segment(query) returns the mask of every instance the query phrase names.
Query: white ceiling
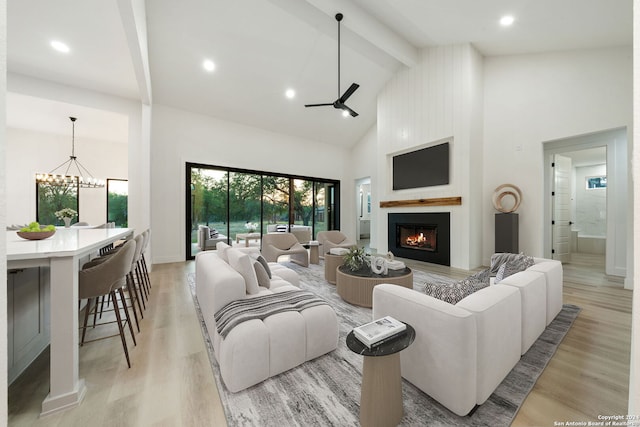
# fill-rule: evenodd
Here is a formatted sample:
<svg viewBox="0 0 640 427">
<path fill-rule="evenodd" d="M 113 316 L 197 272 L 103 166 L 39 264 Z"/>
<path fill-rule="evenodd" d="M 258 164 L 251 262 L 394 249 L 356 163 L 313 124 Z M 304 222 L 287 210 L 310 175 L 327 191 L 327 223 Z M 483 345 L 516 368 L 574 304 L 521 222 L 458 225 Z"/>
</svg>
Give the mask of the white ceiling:
<svg viewBox="0 0 640 427">
<path fill-rule="evenodd" d="M 429 46 L 471 42 L 483 55 L 503 55 L 560 50 L 627 45 L 632 44 L 632 0 L 305 0 L 146 0 L 147 23 L 153 102 L 188 110 L 299 137 L 347 146 L 355 144 L 376 121 L 376 97 L 394 72 L 416 60 L 418 49 Z M 8 0 L 8 71 L 127 98 L 140 99 L 139 92 L 118 5 L 131 1 L 35 0 Z M 305 109 L 304 103 L 332 102 L 338 97 L 337 78 L 337 24 L 334 18 L 336 11 L 345 14 L 342 24 L 342 59 L 341 92 L 354 81 L 361 85 L 346 104 L 361 114 L 356 118 L 344 118 L 332 107 Z M 35 113 L 59 116 L 63 126 L 68 126 L 69 111 L 62 104 L 58 115 L 49 108 L 28 108 L 34 128 L 55 121 L 36 118 Z M 71 53 L 65 55 L 52 51 L 47 43 L 55 37 L 71 45 Z M 517 22 L 510 28 L 501 28 L 496 21 L 505 13 L 513 13 Z M 211 75 L 204 72 L 201 64 L 206 57 L 215 61 L 217 68 Z M 14 98 L 8 98 L 8 126 L 16 126 L 17 114 L 11 114 Z M 285 99 L 284 92 L 290 86 L 298 92 L 294 100 Z"/>
</svg>

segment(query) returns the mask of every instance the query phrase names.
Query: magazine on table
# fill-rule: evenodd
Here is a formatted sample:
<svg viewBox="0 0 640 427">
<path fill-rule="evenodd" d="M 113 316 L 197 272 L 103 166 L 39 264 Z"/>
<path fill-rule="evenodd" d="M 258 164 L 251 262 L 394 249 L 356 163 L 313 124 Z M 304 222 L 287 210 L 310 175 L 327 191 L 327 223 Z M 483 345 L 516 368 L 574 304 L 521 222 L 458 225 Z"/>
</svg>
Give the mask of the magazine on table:
<svg viewBox="0 0 640 427">
<path fill-rule="evenodd" d="M 406 325 L 403 323 L 390 316 L 387 316 L 373 321 L 364 325 L 357 327 L 353 330 L 355 337 L 369 348 L 387 341 L 406 330 Z"/>
</svg>

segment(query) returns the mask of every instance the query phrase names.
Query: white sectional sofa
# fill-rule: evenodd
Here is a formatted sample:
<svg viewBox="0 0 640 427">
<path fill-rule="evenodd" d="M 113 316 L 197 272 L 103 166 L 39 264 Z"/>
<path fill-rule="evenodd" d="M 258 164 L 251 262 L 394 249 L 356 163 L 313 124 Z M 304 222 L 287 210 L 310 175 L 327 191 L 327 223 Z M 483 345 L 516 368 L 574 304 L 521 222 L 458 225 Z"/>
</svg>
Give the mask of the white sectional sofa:
<svg viewBox="0 0 640 427">
<path fill-rule="evenodd" d="M 535 258 L 534 265 L 470 295 L 453 305 L 417 291 L 388 284 L 375 286 L 373 294 L 373 319 L 389 315 L 412 325 L 416 331 L 416 338 L 413 344 L 400 353 L 402 376 L 456 414 L 464 416 L 476 405 L 484 403 L 521 357 L 562 309 L 562 265 L 557 261 Z"/>
<path fill-rule="evenodd" d="M 214 315 L 217 311 L 232 301 L 297 289 L 291 282 L 298 283 L 297 273 L 290 269 L 270 263 L 272 274 L 269 288 L 259 287 L 256 293 L 248 294 L 244 277 L 218 254 L 219 250 L 198 253 L 196 257 L 196 295 L 213 345 L 215 357 L 220 367 L 221 376 L 227 388 L 232 392 L 237 392 L 335 349 L 338 341 L 338 322 L 334 311 L 329 305 L 320 305 L 308 308 L 299 312 L 283 312 L 272 315 L 263 320 L 254 319 L 238 324 L 223 339 L 217 330 Z"/>
</svg>

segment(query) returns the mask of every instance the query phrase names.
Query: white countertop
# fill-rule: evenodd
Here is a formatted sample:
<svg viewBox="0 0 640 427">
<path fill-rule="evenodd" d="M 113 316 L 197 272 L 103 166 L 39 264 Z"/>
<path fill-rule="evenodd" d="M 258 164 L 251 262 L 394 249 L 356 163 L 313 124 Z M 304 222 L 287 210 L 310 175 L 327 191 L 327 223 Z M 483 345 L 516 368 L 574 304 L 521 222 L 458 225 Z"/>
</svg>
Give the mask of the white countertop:
<svg viewBox="0 0 640 427">
<path fill-rule="evenodd" d="M 7 245 L 7 260 L 11 261 L 40 258 L 60 257 L 78 255 L 94 249 L 100 249 L 105 241 L 122 238 L 132 233 L 134 229 L 124 228 L 88 228 L 72 227 L 70 228 L 57 228 L 55 234 L 47 239 L 39 240 L 29 240 L 23 239 L 17 235 L 16 231 L 7 231 L 6 241 Z"/>
</svg>

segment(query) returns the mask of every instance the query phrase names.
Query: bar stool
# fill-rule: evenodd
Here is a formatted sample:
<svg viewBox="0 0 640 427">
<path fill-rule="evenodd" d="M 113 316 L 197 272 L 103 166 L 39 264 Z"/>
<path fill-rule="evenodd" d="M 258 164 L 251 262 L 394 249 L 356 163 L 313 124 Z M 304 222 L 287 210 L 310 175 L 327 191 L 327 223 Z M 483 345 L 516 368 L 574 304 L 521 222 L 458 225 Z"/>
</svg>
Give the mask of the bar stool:
<svg viewBox="0 0 640 427">
<path fill-rule="evenodd" d="M 85 310 L 84 323 L 82 330 L 81 346 L 86 342 L 85 338 L 89 314 L 91 310 L 91 300 L 95 299 L 93 310 L 97 310 L 98 298 L 107 295 L 109 296 L 114 305 L 114 312 L 127 363 L 129 368 L 131 367 L 124 329 L 124 324 L 127 324 L 133 341 L 136 346 L 134 333 L 126 303 L 123 288 L 126 283 L 126 277 L 131 269 L 131 265 L 135 252 L 135 242 L 129 241 L 115 254 L 101 262 L 90 265 L 79 272 L 79 299 L 87 299 L 87 306 Z M 123 303 L 125 318 L 123 323 L 116 291 Z M 109 324 L 114 322 L 95 323 L 94 317 L 94 326 Z"/>
</svg>

